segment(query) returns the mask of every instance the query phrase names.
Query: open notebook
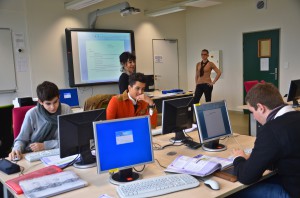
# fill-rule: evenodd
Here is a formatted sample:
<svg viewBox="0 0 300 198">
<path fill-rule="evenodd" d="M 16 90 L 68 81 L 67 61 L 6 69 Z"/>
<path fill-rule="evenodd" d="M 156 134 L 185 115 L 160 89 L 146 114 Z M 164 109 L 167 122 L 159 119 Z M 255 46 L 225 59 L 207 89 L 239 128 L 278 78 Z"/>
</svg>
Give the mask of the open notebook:
<svg viewBox="0 0 300 198">
<path fill-rule="evenodd" d="M 203 177 L 207 176 L 213 173 L 218 170 L 221 170 L 228 167 L 233 165 L 233 161 L 234 160 L 225 158 L 217 157 L 212 157 L 203 155 L 199 155 L 194 157 L 191 157 L 180 155 L 165 169 L 166 172 L 183 173 Z"/>
<path fill-rule="evenodd" d="M 26 197 L 31 198 L 39 197 L 40 198 L 49 197 L 80 188 L 87 186 L 87 182 L 79 178 L 74 172 L 70 171 L 65 171 L 63 172 L 62 172 L 45 176 L 28 180 L 24 180 L 19 183 Z"/>
</svg>

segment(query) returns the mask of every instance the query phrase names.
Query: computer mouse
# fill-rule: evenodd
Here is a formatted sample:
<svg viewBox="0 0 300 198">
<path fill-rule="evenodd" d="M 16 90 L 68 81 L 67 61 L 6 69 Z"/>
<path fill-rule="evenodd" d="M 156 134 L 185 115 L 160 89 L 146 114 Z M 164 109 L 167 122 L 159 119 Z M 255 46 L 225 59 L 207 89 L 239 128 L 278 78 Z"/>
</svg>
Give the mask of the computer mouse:
<svg viewBox="0 0 300 198">
<path fill-rule="evenodd" d="M 15 157 L 11 160 L 14 161 L 20 161 L 20 158 L 19 157 Z"/>
<path fill-rule="evenodd" d="M 206 186 L 214 190 L 219 190 L 220 188 L 219 183 L 214 180 L 210 179 L 206 180 L 205 179 L 204 183 Z"/>
</svg>

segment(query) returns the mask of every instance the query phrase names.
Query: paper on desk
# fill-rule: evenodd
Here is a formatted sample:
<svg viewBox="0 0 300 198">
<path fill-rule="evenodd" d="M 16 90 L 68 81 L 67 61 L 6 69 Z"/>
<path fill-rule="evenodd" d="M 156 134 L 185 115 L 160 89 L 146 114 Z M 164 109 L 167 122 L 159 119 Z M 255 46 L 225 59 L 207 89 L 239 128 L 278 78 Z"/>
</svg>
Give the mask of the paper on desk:
<svg viewBox="0 0 300 198">
<path fill-rule="evenodd" d="M 69 157 L 62 158 L 61 159 L 59 155 L 57 155 L 46 157 L 41 158 L 41 160 L 46 166 L 55 165 L 61 168 L 62 167 L 63 167 L 76 159 L 76 157 L 78 157 L 77 153 L 76 155 L 69 156 Z"/>
</svg>

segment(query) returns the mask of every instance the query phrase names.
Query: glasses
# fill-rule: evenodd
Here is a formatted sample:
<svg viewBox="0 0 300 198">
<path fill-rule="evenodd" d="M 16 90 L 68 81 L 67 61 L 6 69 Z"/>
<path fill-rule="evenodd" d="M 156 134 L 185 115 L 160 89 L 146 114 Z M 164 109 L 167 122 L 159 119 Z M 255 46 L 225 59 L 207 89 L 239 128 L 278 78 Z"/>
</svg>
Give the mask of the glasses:
<svg viewBox="0 0 300 198">
<path fill-rule="evenodd" d="M 201 56 L 207 56 L 209 54 L 201 54 Z"/>
</svg>

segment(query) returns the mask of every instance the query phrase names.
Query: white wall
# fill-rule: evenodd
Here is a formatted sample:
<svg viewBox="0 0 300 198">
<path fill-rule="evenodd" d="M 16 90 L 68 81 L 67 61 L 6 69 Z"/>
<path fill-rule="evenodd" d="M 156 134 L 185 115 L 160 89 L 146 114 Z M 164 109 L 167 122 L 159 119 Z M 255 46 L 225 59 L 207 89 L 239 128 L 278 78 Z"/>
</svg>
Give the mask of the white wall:
<svg viewBox="0 0 300 198">
<path fill-rule="evenodd" d="M 0 28 L 11 28 L 14 33 L 24 33 L 27 38 L 26 30 L 27 32 L 26 21 L 26 16 L 24 6 L 24 0 L 11 0 L 7 1 L 0 1 Z M 0 93 L 0 105 L 11 104 L 12 99 L 18 96 L 31 96 L 32 91 L 31 90 L 30 70 L 30 66 L 26 72 L 16 72 L 17 82 L 17 86 L 18 90 L 14 93 Z M 25 41 L 25 49 L 23 53 L 28 57 L 29 51 L 27 39 Z"/>
<path fill-rule="evenodd" d="M 286 1 L 278 0 L 268 0 L 267 10 L 256 10 L 255 6 L 256 0 L 226 0 L 223 4 L 205 9 L 190 8 L 187 12 L 186 17 L 187 41 L 187 61 L 188 89 L 193 89 L 195 86 L 194 79 L 196 63 L 200 61 L 200 57 L 201 49 L 206 48 L 212 50 L 222 50 L 222 56 L 221 56 L 223 71 L 221 78 L 214 87 L 213 96 L 213 100 L 226 99 L 228 104 L 229 109 L 238 110 L 237 107 L 243 103 L 243 64 L 242 41 L 242 33 L 281 28 L 280 55 L 280 67 L 279 88 L 282 94 L 287 93 L 290 79 L 300 79 L 300 69 L 299 65 L 300 59 L 299 53 L 300 49 L 300 27 L 299 23 L 300 17 L 300 1 L 296 0 L 290 0 Z M 289 68 L 284 70 L 283 66 L 287 61 L 289 64 Z"/>
<path fill-rule="evenodd" d="M 17 1 L 15 0 L 10 4 L 19 6 L 10 14 L 11 18 L 1 17 L 8 25 L 14 29 L 21 28 L 21 31 L 25 33 L 28 39 L 28 44 L 30 72 L 28 72 L 24 80 L 21 78 L 23 74 L 17 74 L 18 78 L 18 84 L 22 85 L 16 94 L 6 94 L 6 101 L 1 95 L 0 103 L 9 103 L 15 96 L 31 95 L 36 96 L 35 91 L 36 86 L 44 80 L 48 80 L 54 82 L 61 88 L 68 87 L 68 77 L 66 53 L 65 38 L 64 31 L 66 27 L 79 28 L 88 28 L 87 18 L 88 13 L 102 7 L 109 6 L 123 1 L 120 0 L 109 1 L 78 11 L 69 11 L 64 9 L 64 0 L 24 0 L 22 4 L 18 5 Z M 185 14 L 181 13 L 169 15 L 158 19 L 153 19 L 145 17 L 143 13 L 123 18 L 117 12 L 103 17 L 99 17 L 95 28 L 127 29 L 131 29 L 135 31 L 135 40 L 137 60 L 137 70 L 149 74 L 153 73 L 152 50 L 152 39 L 167 38 L 174 38 L 179 40 L 180 80 L 180 87 L 184 89 L 187 87 L 186 78 L 186 69 Z M 79 91 L 80 103 L 83 104 L 85 99 L 93 94 L 104 93 L 118 93 L 118 89 L 117 85 L 105 85 L 92 87 L 80 88 Z M 128 2 L 133 6 L 143 9 L 148 9 L 156 6 L 155 4 L 145 0 L 133 0 Z M 4 11 L 0 10 L 0 14 L 7 15 L 8 10 L 4 8 Z M 158 5 L 166 4 L 158 1 Z M 174 20 L 177 23 L 169 23 Z"/>
</svg>

